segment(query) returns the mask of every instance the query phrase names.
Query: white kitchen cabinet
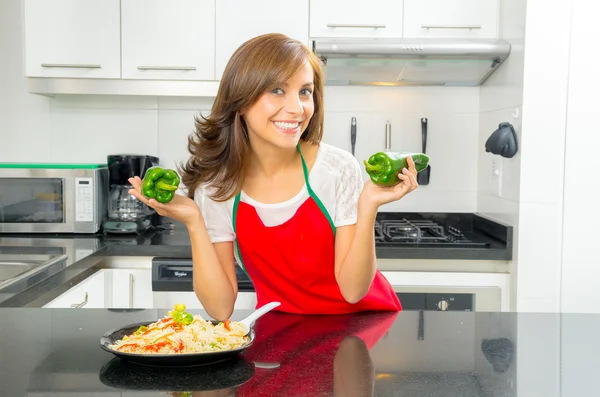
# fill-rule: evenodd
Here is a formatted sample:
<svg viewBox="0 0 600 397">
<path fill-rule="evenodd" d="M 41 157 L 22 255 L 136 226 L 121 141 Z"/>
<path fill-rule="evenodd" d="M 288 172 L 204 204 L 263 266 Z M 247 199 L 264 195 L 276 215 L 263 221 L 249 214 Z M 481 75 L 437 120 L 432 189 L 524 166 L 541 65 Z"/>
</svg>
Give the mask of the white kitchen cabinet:
<svg viewBox="0 0 600 397">
<path fill-rule="evenodd" d="M 403 0 L 373 0 L 369 1 L 357 0 L 310 0 L 310 37 L 392 37 L 397 38 L 402 37 L 403 25 Z"/>
<path fill-rule="evenodd" d="M 151 269 L 110 269 L 111 275 L 111 299 L 110 306 L 116 308 L 153 308 L 153 300 L 151 280 Z"/>
<path fill-rule="evenodd" d="M 44 306 L 46 308 L 103 308 L 107 307 L 106 302 L 107 298 L 106 293 L 106 289 L 110 282 L 110 274 L 105 270 L 100 270 L 78 284 L 53 300 Z"/>
<path fill-rule="evenodd" d="M 24 34 L 25 72 L 27 77 L 101 78 L 120 78 L 120 0 L 24 0 Z"/>
<path fill-rule="evenodd" d="M 498 38 L 498 0 L 404 0 L 404 22 L 403 37 L 408 38 Z"/>
<path fill-rule="evenodd" d="M 180 0 L 176 1 L 162 0 L 121 0 L 122 16 L 122 74 L 124 79 L 196 80 L 215 80 L 215 0 Z"/>
<path fill-rule="evenodd" d="M 256 0 L 252 1 L 238 0 L 218 0 L 216 10 L 216 79 L 220 80 L 229 59 L 238 47 L 246 41 L 256 36 L 267 33 L 281 33 L 308 45 L 308 35 L 309 0 L 300 0 L 292 2 L 276 0 Z"/>
</svg>

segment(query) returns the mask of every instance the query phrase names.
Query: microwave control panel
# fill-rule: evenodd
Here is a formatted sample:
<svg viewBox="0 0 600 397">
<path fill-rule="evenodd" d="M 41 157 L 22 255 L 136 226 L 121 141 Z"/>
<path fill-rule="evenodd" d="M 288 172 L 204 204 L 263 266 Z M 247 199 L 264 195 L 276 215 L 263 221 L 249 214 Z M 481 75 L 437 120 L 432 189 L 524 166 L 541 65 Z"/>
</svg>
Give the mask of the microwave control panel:
<svg viewBox="0 0 600 397">
<path fill-rule="evenodd" d="M 94 215 L 93 182 L 92 178 L 76 178 L 75 183 L 75 218 L 76 222 L 92 222 L 94 219 Z"/>
</svg>

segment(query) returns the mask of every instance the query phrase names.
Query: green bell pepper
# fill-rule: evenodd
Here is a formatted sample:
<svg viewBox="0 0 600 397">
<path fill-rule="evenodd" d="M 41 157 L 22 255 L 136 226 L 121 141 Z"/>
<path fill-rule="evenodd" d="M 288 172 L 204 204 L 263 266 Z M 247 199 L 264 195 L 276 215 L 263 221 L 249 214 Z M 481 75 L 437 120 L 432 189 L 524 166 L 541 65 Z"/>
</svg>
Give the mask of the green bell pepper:
<svg viewBox="0 0 600 397">
<path fill-rule="evenodd" d="M 167 203 L 172 200 L 179 185 L 180 179 L 178 175 L 174 170 L 157 167 L 150 167 L 146 173 L 142 185 L 142 192 L 146 197 L 155 199 L 161 203 Z"/>
<path fill-rule="evenodd" d="M 383 186 L 392 186 L 397 184 L 401 180 L 397 177 L 403 168 L 408 168 L 407 158 L 412 157 L 417 172 L 424 170 L 427 166 L 429 162 L 429 158 L 426 154 L 420 153 L 383 152 L 379 152 L 372 155 L 368 161 L 364 160 L 366 170 L 370 178 L 375 184 Z"/>
</svg>

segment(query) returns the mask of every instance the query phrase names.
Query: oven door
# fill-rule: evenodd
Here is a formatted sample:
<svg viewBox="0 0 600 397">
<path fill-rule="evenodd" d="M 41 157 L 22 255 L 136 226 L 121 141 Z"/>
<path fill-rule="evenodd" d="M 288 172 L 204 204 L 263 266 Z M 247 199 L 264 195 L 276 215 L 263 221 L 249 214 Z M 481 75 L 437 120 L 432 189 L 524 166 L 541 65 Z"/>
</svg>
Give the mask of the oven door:
<svg viewBox="0 0 600 397">
<path fill-rule="evenodd" d="M 484 311 L 497 312 L 501 311 L 501 292 L 499 288 L 489 287 L 476 288 L 474 287 L 433 287 L 395 286 L 393 288 L 399 298 L 404 310 L 450 311 Z"/>
<path fill-rule="evenodd" d="M 98 168 L 94 165 L 88 167 L 72 165 L 79 168 L 8 168 L 0 163 L 0 232 L 9 233 L 97 233 L 106 211 L 106 205 L 108 178 L 108 169 Z"/>
<path fill-rule="evenodd" d="M 460 273 L 424 272 L 409 272 L 393 271 L 391 272 L 382 272 L 399 298 L 404 310 L 435 311 L 464 311 L 497 312 L 508 310 L 508 274 Z"/>
<path fill-rule="evenodd" d="M 193 266 L 191 258 L 167 258 L 155 257 L 152 261 L 152 283 L 153 307 L 157 309 L 171 309 L 175 304 L 182 303 L 191 309 L 203 309 L 202 305 L 193 290 Z M 242 269 L 236 266 L 236 274 L 238 281 L 238 295 L 234 306 L 234 310 L 253 310 L 256 308 L 257 300 L 254 288 L 250 280 L 245 274 Z"/>
</svg>

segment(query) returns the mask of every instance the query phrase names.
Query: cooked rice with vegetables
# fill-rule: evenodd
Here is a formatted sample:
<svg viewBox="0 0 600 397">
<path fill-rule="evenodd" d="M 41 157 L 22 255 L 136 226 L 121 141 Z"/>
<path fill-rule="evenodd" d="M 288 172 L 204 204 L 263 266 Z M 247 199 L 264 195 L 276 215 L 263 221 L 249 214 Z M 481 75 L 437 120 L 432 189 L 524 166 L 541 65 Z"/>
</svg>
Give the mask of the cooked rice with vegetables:
<svg viewBox="0 0 600 397">
<path fill-rule="evenodd" d="M 214 325 L 211 321 L 205 320 L 199 315 L 193 316 L 185 311 L 186 307 L 182 304 L 176 304 L 173 311 L 169 311 L 165 317 L 158 321 L 147 326 L 141 326 L 134 333 L 125 336 L 119 341 L 109 347 L 117 351 L 129 353 L 144 354 L 170 354 L 201 353 L 231 350 L 244 346 L 249 342 L 249 338 L 245 335 L 245 328 L 242 324 L 228 320 Z"/>
</svg>

